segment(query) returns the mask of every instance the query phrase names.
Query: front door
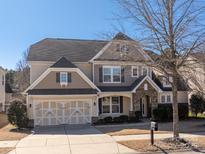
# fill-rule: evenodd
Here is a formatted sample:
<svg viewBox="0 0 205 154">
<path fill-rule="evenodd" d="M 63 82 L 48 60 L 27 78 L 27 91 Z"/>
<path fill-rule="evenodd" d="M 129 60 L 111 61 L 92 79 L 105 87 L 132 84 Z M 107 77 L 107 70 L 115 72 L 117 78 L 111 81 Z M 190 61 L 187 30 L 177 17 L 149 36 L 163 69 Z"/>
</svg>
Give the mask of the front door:
<svg viewBox="0 0 205 154">
<path fill-rule="evenodd" d="M 151 110 L 150 101 L 150 97 L 146 95 L 147 96 L 143 96 L 141 99 L 141 105 L 142 117 L 147 117 L 145 118 L 151 117 Z"/>
<path fill-rule="evenodd" d="M 147 105 L 146 98 L 144 96 L 142 99 L 142 117 L 147 117 Z"/>
</svg>

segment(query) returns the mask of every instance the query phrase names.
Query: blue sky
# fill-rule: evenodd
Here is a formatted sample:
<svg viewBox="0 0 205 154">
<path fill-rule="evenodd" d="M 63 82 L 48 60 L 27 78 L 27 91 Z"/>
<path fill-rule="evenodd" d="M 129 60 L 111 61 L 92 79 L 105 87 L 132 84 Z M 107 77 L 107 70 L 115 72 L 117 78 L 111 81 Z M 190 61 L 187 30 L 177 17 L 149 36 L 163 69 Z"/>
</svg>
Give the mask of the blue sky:
<svg viewBox="0 0 205 154">
<path fill-rule="evenodd" d="M 10 69 L 15 69 L 17 61 L 21 58 L 23 52 L 32 44 L 44 38 L 50 37 L 59 38 L 72 38 L 93 39 L 97 39 L 102 32 L 112 31 L 114 22 L 113 20 L 114 14 L 120 8 L 114 0 L 0 0 L 0 66 Z"/>
</svg>

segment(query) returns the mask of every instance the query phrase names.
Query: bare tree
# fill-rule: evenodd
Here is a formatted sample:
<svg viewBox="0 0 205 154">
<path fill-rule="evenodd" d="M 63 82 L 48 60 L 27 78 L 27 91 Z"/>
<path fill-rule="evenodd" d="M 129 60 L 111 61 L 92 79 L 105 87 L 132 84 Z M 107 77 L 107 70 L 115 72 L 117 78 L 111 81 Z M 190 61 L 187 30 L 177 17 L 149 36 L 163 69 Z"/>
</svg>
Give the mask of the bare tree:
<svg viewBox="0 0 205 154">
<path fill-rule="evenodd" d="M 28 50 L 24 51 L 26 52 L 23 52 L 22 58 L 20 59 L 16 65 L 16 69 L 15 78 L 16 88 L 17 88 L 19 92 L 21 92 L 27 88 L 29 84 L 30 78 L 30 70 L 29 66 L 27 62 L 28 52 Z"/>
<path fill-rule="evenodd" d="M 151 66 L 162 72 L 167 78 L 172 77 L 172 82 L 170 82 L 172 86 L 173 100 L 173 139 L 177 139 L 179 136 L 179 124 L 177 96 L 177 80 L 183 76 L 183 71 L 186 71 L 185 67 L 191 68 L 189 60 L 189 55 L 194 52 L 204 44 L 205 38 L 205 26 L 203 23 L 203 19 L 205 7 L 203 1 L 193 0 L 117 0 L 124 11 L 124 15 L 121 18 L 135 23 L 136 29 L 139 31 L 143 30 L 143 38 L 144 42 L 142 42 L 145 48 L 156 52 L 160 52 L 160 56 L 151 64 Z"/>
</svg>

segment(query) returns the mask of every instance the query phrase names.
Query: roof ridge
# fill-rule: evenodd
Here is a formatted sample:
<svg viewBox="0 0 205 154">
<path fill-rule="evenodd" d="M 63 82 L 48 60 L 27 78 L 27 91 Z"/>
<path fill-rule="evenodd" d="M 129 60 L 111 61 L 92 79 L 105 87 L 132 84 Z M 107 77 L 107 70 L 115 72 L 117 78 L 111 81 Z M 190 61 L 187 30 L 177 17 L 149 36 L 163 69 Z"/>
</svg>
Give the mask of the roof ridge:
<svg viewBox="0 0 205 154">
<path fill-rule="evenodd" d="M 42 40 L 50 40 L 48 39 L 57 40 L 64 40 L 77 41 L 91 41 L 104 42 L 109 42 L 109 40 L 102 40 L 98 39 L 100 40 L 94 39 L 79 39 L 75 38 L 77 39 L 73 38 L 45 38 Z"/>
</svg>

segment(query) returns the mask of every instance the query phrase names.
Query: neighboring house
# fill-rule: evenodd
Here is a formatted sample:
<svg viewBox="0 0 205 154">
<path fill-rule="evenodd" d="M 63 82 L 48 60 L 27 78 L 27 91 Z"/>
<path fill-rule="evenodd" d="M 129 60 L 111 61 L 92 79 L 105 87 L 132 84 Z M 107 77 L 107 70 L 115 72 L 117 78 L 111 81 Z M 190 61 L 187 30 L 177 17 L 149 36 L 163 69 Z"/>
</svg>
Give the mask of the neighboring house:
<svg viewBox="0 0 205 154">
<path fill-rule="evenodd" d="M 0 68 L 0 112 L 4 112 L 5 110 L 5 75 L 6 71 L 1 67 Z"/>
<path fill-rule="evenodd" d="M 198 93 L 198 92 L 205 95 L 205 52 L 196 52 L 198 53 L 193 53 L 190 57 L 189 55 L 189 60 L 191 64 L 189 67 L 191 68 L 189 69 L 187 69 L 186 74 L 189 85 L 192 90 L 191 94 L 194 93 Z"/>
<path fill-rule="evenodd" d="M 158 104 L 164 103 L 165 104 L 172 103 L 172 90 L 171 85 L 163 79 L 157 77 L 151 68 L 147 66 L 147 62 L 153 62 L 149 55 L 141 48 L 138 42 L 119 32 L 111 41 L 91 40 L 65 39 L 45 39 L 36 43 L 30 47 L 28 58 L 28 62 L 30 65 L 30 86 L 26 89 L 28 113 L 30 119 L 34 119 L 34 125 L 47 125 L 70 124 L 78 124 L 91 123 L 106 116 L 133 115 L 135 111 L 141 111 L 143 117 L 150 117 L 153 108 L 157 108 Z M 188 97 L 187 90 L 179 83 L 178 94 L 178 103 L 188 103 Z"/>
</svg>

